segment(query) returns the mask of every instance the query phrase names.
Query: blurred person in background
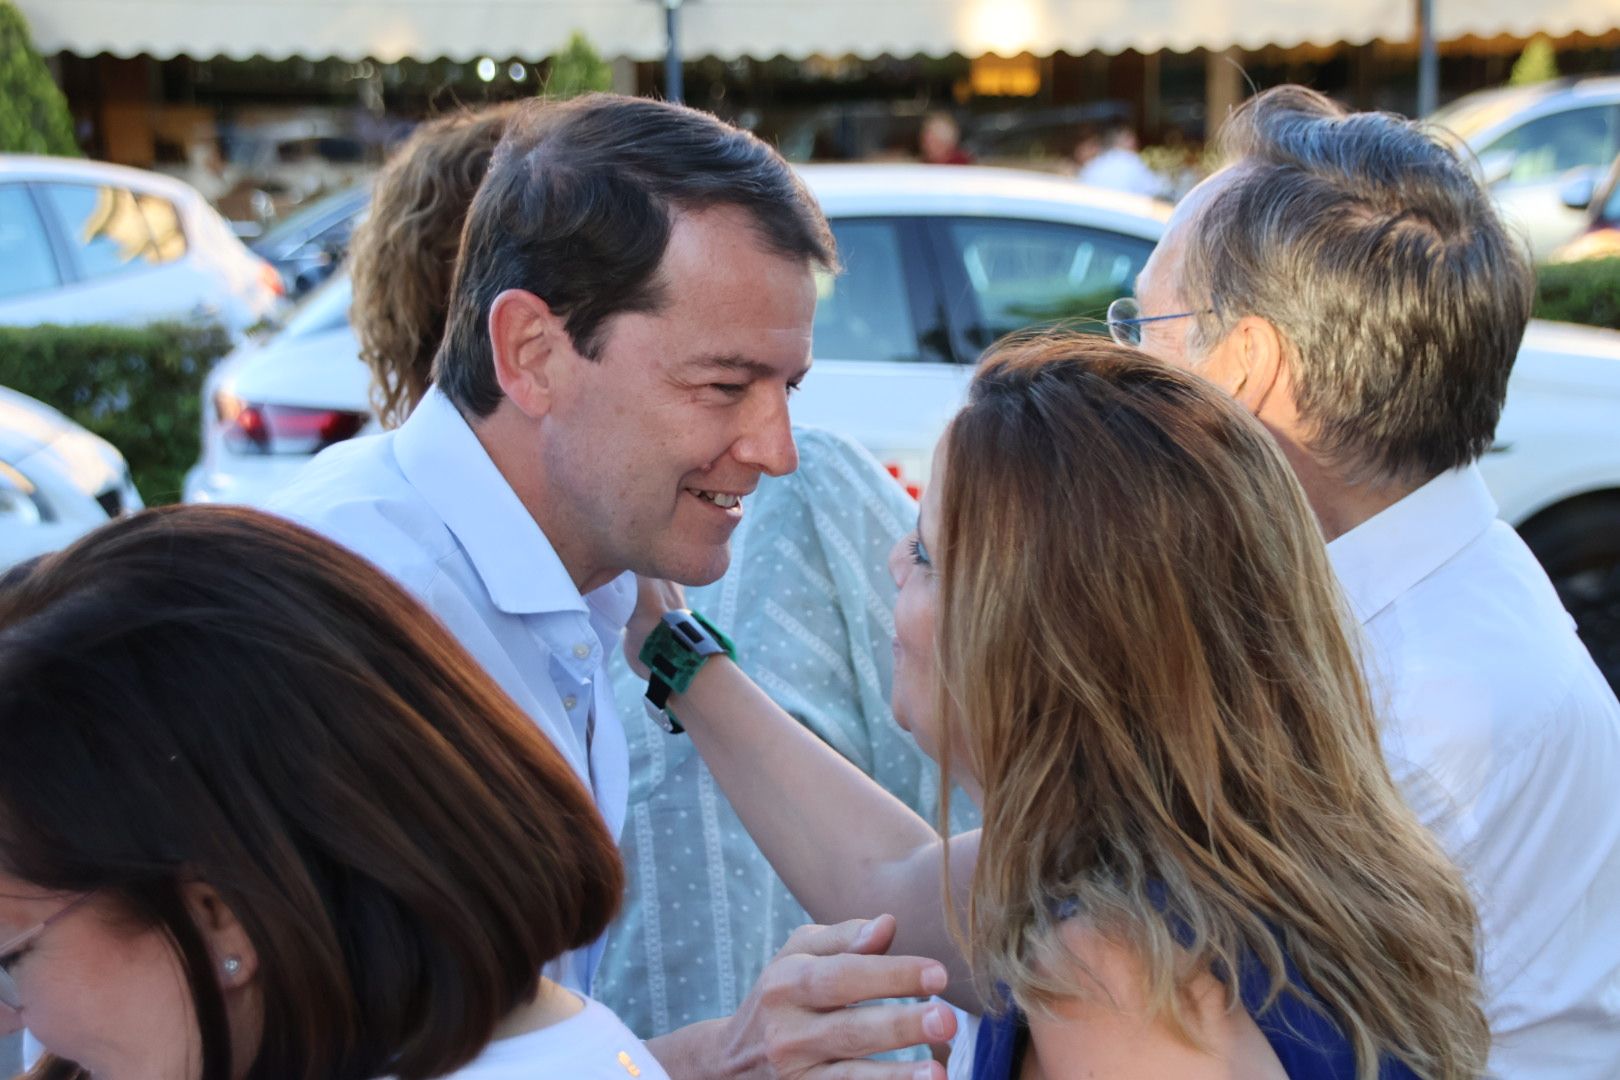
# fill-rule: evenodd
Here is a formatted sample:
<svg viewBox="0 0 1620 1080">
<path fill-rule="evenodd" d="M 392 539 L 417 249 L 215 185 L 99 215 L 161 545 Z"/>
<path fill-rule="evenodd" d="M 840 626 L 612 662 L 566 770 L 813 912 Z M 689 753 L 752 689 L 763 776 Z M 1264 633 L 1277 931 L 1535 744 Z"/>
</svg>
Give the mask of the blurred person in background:
<svg viewBox="0 0 1620 1080">
<path fill-rule="evenodd" d="M 367 555 L 413 588 L 566 753 L 617 837 L 630 814 L 631 754 L 605 659 L 617 649 L 634 594 L 624 568 L 653 569 L 697 584 L 715 581 L 728 566 L 727 542 L 761 477 L 789 474 L 798 461 L 787 424 L 786 396 L 808 368 L 814 267 L 832 264 L 831 234 L 810 196 L 775 151 L 705 114 L 663 103 L 598 95 L 563 103 L 526 102 L 513 113 L 469 212 L 444 329 L 430 300 L 357 295 L 386 289 L 416 261 L 367 260 L 363 236 L 356 271 L 356 325 L 395 419 L 410 414 L 393 432 L 321 455 L 276 505 Z M 847 1009 L 855 1001 L 932 993 L 918 960 L 886 957 L 893 921 L 795 934 L 775 961 L 751 914 L 724 907 L 692 950 L 715 973 L 715 991 L 676 1004 L 715 1019 L 663 1033 L 652 1047 L 673 1076 L 788 1076 L 826 1062 L 946 1039 L 955 1021 L 939 1004 Z M 663 861 L 689 860 L 700 823 L 655 817 Z M 601 940 L 569 957 L 561 982 L 584 993 L 594 988 L 605 945 Z M 393 250 L 431 249 L 424 215 Z M 624 1000 L 649 1020 L 660 1014 L 626 975 Z M 827 710 L 852 726 L 873 722 L 862 706 Z M 430 334 L 444 333 L 428 379 L 420 366 Z M 447 223 L 458 209 L 449 193 L 430 183 Z M 911 1078 L 913 1067 L 887 1062 L 873 1075 Z M 659 903 L 709 904 L 713 892 Z M 638 872 L 654 857 L 650 843 L 639 844 Z M 407 156 L 392 174 L 402 179 L 416 169 Z M 429 131 L 414 151 L 432 161 Z M 758 868 L 743 875 L 764 891 Z"/>
<path fill-rule="evenodd" d="M 1072 158 L 1076 169 L 1077 175 L 1085 169 L 1087 165 L 1101 154 L 1104 148 L 1101 134 L 1095 127 L 1087 126 L 1081 128 L 1072 151 Z"/>
<path fill-rule="evenodd" d="M 1380 755 L 1378 729 L 1319 532 L 1298 481 L 1262 424 L 1211 383 L 1098 337 L 1059 334 L 1012 339 L 990 350 L 937 450 L 915 532 L 895 549 L 895 717 L 983 809 L 983 832 L 944 836 L 807 733 L 724 656 L 713 657 L 670 703 L 743 820 L 798 897 L 821 919 L 880 909 L 897 914 L 900 946 L 948 964 L 955 1003 L 985 1010 L 972 1074 L 981 1080 L 1095 1076 L 1123 1080 L 1397 1080 L 1477 1078 L 1486 1060 L 1488 1032 L 1477 1002 L 1476 917 L 1464 879 L 1402 799 Z M 680 591 L 645 581 L 631 645 Z"/>
<path fill-rule="evenodd" d="M 1255 413 L 1277 438 L 1311 501 L 1352 613 L 1366 639 L 1365 671 L 1383 722 L 1383 750 L 1406 798 L 1466 873 L 1482 915 L 1485 1009 L 1493 1034 L 1492 1074 L 1516 1079 L 1600 1080 L 1613 1077 L 1620 1058 L 1620 805 L 1612 793 L 1620 768 L 1620 709 L 1538 562 L 1498 513 L 1475 463 L 1492 445 L 1513 363 L 1531 311 L 1533 271 L 1470 167 L 1415 123 L 1387 114 L 1353 113 L 1302 87 L 1279 87 L 1249 100 L 1220 133 L 1227 166 L 1184 198 L 1137 284 L 1137 297 L 1110 310 L 1115 337 L 1214 380 Z"/>
<path fill-rule="evenodd" d="M 925 116 L 918 135 L 918 151 L 920 159 L 924 164 L 947 165 L 968 165 L 974 162 L 973 156 L 960 145 L 960 129 L 954 118 L 945 112 L 933 112 Z"/>
<path fill-rule="evenodd" d="M 1136 133 L 1128 123 L 1115 122 L 1103 130 L 1095 153 L 1082 161 L 1075 176 L 1083 184 L 1157 198 L 1167 198 L 1170 193 L 1170 183 L 1145 163 L 1139 153 Z"/>
<path fill-rule="evenodd" d="M 41 1080 L 417 1080 L 448 1075 L 464 1080 L 664 1078 L 656 1060 L 606 1008 L 558 986 L 540 972 L 600 934 L 619 903 L 622 874 L 613 840 L 570 765 L 429 613 L 367 562 L 309 531 L 245 508 L 182 506 L 117 520 L 6 582 L 0 603 L 0 1013 L 8 1030 L 26 1022 L 49 1053 L 29 1076 Z"/>
<path fill-rule="evenodd" d="M 693 605 L 708 612 L 739 641 L 738 660 L 794 716 L 919 813 L 932 817 L 939 806 L 935 771 L 890 713 L 894 585 L 886 570 L 887 555 L 915 516 L 915 503 L 868 453 L 842 435 L 794 429 L 800 467 L 787 477 L 763 477 L 732 543 L 732 565 L 718 582 L 692 591 Z M 765 965 L 796 928 L 809 921 L 738 821 L 687 740 L 670 737 L 646 715 L 640 702 L 646 686 L 617 651 L 608 663 L 630 747 L 628 823 L 620 839 L 627 872 L 627 903 L 610 931 L 594 993 L 644 1038 L 733 1013 Z M 502 105 L 427 122 L 391 159 L 377 180 L 370 217 L 354 236 L 352 322 L 372 376 L 373 399 L 386 427 L 397 427 L 426 392 L 448 309 L 451 271 L 466 213 L 514 107 Z M 959 828 L 977 823 L 970 806 L 959 798 L 952 808 Z"/>
</svg>

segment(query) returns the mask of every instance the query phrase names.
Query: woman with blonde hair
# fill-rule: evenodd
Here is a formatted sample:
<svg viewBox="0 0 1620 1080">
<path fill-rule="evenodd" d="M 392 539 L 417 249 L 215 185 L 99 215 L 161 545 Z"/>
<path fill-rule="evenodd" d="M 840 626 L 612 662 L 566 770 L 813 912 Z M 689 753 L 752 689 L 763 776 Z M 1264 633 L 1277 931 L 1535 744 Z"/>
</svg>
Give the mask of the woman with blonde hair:
<svg viewBox="0 0 1620 1080">
<path fill-rule="evenodd" d="M 943 960 L 953 973 L 949 999 L 987 1016 L 979 1034 L 975 1078 L 1474 1078 L 1485 1065 L 1489 1034 L 1477 1002 L 1476 915 L 1462 878 L 1401 800 L 1382 760 L 1375 722 L 1320 536 L 1294 475 L 1261 425 L 1213 386 L 1099 338 L 1041 335 L 992 349 L 938 449 L 916 532 L 895 549 L 895 717 L 983 809 L 983 830 L 946 839 L 780 715 L 727 659 L 714 657 L 670 704 L 772 864 L 818 920 L 891 911 L 899 921 L 896 949 Z M 633 639 L 659 608 L 679 603 L 673 589 L 648 582 Z"/>
</svg>

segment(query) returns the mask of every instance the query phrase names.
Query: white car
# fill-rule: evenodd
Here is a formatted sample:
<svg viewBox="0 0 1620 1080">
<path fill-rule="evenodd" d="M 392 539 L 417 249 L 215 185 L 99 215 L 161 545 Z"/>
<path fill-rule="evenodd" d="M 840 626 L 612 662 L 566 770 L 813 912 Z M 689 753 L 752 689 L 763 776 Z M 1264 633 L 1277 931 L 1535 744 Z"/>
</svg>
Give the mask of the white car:
<svg viewBox="0 0 1620 1080">
<path fill-rule="evenodd" d="M 1620 77 L 1593 77 L 1484 91 L 1467 95 L 1434 114 L 1430 121 L 1469 146 L 1503 214 L 1522 229 L 1538 262 L 1586 229 L 1584 209 L 1604 171 L 1620 152 Z"/>
<path fill-rule="evenodd" d="M 144 505 L 119 451 L 42 402 L 0 386 L 0 570 L 65 545 L 112 518 L 139 510 Z"/>
<path fill-rule="evenodd" d="M 846 271 L 822 286 L 814 327 L 817 364 L 792 406 L 795 423 L 839 429 L 862 442 L 914 491 L 925 481 L 933 444 L 963 397 L 978 354 L 1002 334 L 1036 323 L 1077 320 L 1096 329 L 1110 298 L 1128 292 L 1169 216 L 1164 204 L 1094 191 L 1058 178 L 1002 170 L 911 166 L 827 166 L 802 169 L 834 227 Z M 1516 525 L 1542 559 L 1612 682 L 1620 679 L 1620 333 L 1533 322 L 1519 354 L 1495 447 L 1481 465 L 1506 520 Z M 316 293 L 278 339 L 243 347 L 216 370 L 206 390 L 203 457 L 187 480 L 186 499 L 262 502 L 320 448 L 371 428 L 366 373 L 346 321 L 350 285 L 343 275 Z"/>
<path fill-rule="evenodd" d="M 0 324 L 144 323 L 162 319 L 205 319 L 219 321 L 237 334 L 275 313 L 286 290 L 278 273 L 268 262 L 250 252 L 196 190 L 167 176 L 109 164 L 68 158 L 0 154 Z"/>
</svg>

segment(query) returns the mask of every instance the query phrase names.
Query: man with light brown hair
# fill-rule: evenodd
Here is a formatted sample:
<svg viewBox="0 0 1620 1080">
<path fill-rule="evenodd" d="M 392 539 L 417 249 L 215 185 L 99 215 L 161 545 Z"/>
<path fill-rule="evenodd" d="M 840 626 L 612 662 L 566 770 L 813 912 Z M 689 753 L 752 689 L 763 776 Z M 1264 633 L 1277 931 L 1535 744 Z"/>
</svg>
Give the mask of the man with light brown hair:
<svg viewBox="0 0 1620 1080">
<path fill-rule="evenodd" d="M 1505 228 L 1486 192 L 1452 150 L 1409 121 L 1383 114 L 1351 113 L 1306 88 L 1282 87 L 1257 96 L 1235 114 L 1221 135 L 1229 165 L 1187 196 L 1138 282 L 1137 297 L 1110 310 L 1115 338 L 1201 372 L 1244 402 L 1277 437 L 1318 516 L 1336 572 L 1365 639 L 1364 667 L 1385 727 L 1385 756 L 1407 799 L 1466 873 L 1479 901 L 1493 1074 L 1506 1077 L 1611 1078 L 1620 1059 L 1620 804 L 1612 795 L 1620 769 L 1620 706 L 1582 645 L 1545 574 L 1497 511 L 1474 462 L 1491 446 L 1514 358 L 1529 317 L 1533 279 L 1522 245 Z"/>
</svg>

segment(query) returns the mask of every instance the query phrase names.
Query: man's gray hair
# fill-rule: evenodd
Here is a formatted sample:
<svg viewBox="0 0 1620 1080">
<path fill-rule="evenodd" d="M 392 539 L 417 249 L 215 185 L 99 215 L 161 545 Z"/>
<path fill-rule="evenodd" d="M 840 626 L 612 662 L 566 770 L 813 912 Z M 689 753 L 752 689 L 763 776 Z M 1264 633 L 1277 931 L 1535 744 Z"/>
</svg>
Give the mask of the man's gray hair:
<svg viewBox="0 0 1620 1080">
<path fill-rule="evenodd" d="M 1258 95 L 1236 111 L 1221 133 L 1220 148 L 1233 173 L 1199 212 L 1188 234 L 1178 282 L 1191 307 L 1202 310 L 1191 333 L 1198 349 L 1214 346 L 1246 315 L 1267 319 L 1283 336 L 1296 400 L 1313 452 L 1355 479 L 1418 483 L 1476 460 L 1492 443 L 1509 375 L 1530 314 L 1535 281 L 1522 243 L 1508 232 L 1484 188 L 1454 151 L 1409 120 L 1382 113 L 1351 113 L 1312 90 L 1286 85 Z"/>
</svg>

